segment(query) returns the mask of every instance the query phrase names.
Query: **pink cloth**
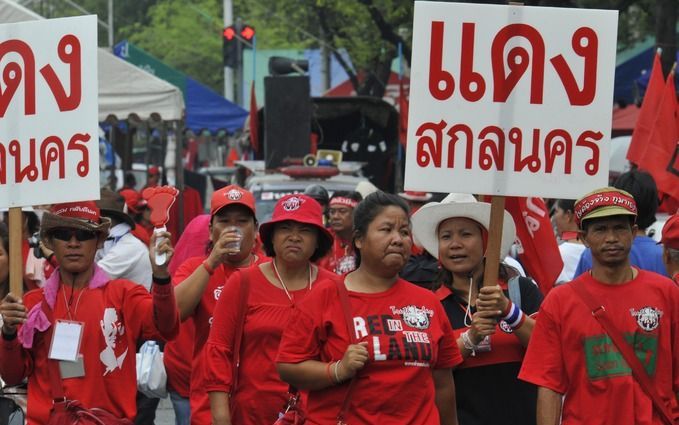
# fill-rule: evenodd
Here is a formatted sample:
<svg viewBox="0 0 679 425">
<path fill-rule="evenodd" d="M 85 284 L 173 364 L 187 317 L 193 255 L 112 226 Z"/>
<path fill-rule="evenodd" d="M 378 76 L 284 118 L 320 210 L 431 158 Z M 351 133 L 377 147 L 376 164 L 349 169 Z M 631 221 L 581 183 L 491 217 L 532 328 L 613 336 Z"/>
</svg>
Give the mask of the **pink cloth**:
<svg viewBox="0 0 679 425">
<path fill-rule="evenodd" d="M 36 330 L 42 332 L 48 329 L 51 324 L 42 309 L 42 302 L 39 302 L 29 311 L 26 322 L 20 328 L 18 334 L 19 339 L 23 346 L 28 349 L 32 348 L 33 340 Z M 56 269 L 45 283 L 43 290 L 44 297 L 51 309 L 53 309 L 55 304 L 59 286 L 60 276 L 59 269 Z M 94 289 L 104 286 L 110 279 L 103 269 L 99 268 L 94 262 L 93 267 L 93 275 L 89 283 L 89 288 Z"/>
<path fill-rule="evenodd" d="M 168 266 L 169 273 L 174 276 L 176 269 L 189 258 L 198 256 L 202 256 L 206 254 L 206 248 L 209 241 L 209 227 L 211 216 L 207 214 L 203 214 L 192 219 L 180 236 L 174 248 L 176 248 Z"/>
</svg>

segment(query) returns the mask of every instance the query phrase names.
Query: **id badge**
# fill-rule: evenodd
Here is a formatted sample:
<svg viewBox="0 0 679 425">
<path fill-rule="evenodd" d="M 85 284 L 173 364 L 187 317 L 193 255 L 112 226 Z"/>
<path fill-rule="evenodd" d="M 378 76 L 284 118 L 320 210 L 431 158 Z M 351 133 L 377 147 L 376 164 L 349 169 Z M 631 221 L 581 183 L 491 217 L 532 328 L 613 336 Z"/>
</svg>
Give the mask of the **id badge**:
<svg viewBox="0 0 679 425">
<path fill-rule="evenodd" d="M 57 320 L 54 325 L 53 334 L 48 357 L 50 359 L 73 362 L 77 361 L 80 350 L 80 345 L 84 326 L 84 322 L 80 322 L 61 320 Z"/>
<path fill-rule="evenodd" d="M 84 377 L 85 375 L 84 363 L 84 359 L 82 355 L 78 355 L 77 360 L 73 362 L 69 361 L 59 361 L 59 366 L 61 378 L 64 379 Z"/>
<path fill-rule="evenodd" d="M 478 352 L 490 352 L 492 348 L 491 345 L 491 339 L 490 335 L 484 337 L 482 341 L 476 346 L 475 351 Z"/>
</svg>

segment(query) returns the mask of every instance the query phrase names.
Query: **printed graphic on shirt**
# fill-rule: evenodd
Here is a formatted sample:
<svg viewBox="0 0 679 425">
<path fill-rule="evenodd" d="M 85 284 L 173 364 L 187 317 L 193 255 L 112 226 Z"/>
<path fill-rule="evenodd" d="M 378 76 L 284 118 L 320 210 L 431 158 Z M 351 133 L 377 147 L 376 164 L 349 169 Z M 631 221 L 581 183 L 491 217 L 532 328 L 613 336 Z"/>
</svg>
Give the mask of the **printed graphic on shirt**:
<svg viewBox="0 0 679 425">
<path fill-rule="evenodd" d="M 432 360 L 432 339 L 430 333 L 425 331 L 431 326 L 430 320 L 434 313 L 431 309 L 409 305 L 402 307 L 390 306 L 391 314 L 373 315 L 365 317 L 358 316 L 354 318 L 354 327 L 357 339 L 361 341 L 370 336 L 370 356 L 375 362 L 388 361 L 403 361 L 404 366 L 429 367 Z"/>
<path fill-rule="evenodd" d="M 509 326 L 505 320 L 500 320 L 498 323 L 499 326 L 502 331 L 509 334 L 513 333 L 513 329 Z"/>
<path fill-rule="evenodd" d="M 213 292 L 213 295 L 215 300 L 218 300 L 221 294 L 223 289 L 223 284 L 222 286 L 218 286 Z"/>
<path fill-rule="evenodd" d="M 610 377 L 625 376 L 631 375 L 631 370 L 613 342 L 608 335 L 602 334 L 585 338 L 584 345 L 586 362 L 588 375 L 591 380 L 605 379 Z M 624 337 L 629 344 L 633 346 L 637 357 L 645 368 L 649 376 L 653 376 L 656 369 L 658 343 L 656 335 L 640 333 L 626 333 Z"/>
<path fill-rule="evenodd" d="M 106 346 L 100 353 L 100 360 L 107 367 L 104 372 L 104 376 L 112 372 L 116 369 L 121 369 L 128 352 L 127 342 L 123 337 L 125 333 L 125 329 L 123 324 L 119 320 L 117 311 L 113 308 L 105 308 L 103 318 L 100 322 L 102 332 Z"/>
<path fill-rule="evenodd" d="M 659 325 L 660 319 L 663 315 L 662 311 L 654 307 L 647 306 L 637 310 L 630 308 L 630 314 L 636 318 L 637 323 L 642 330 L 649 332 L 655 330 Z"/>
<path fill-rule="evenodd" d="M 336 274 L 341 275 L 348 273 L 356 269 L 356 260 L 354 256 L 348 255 L 350 256 L 345 256 L 339 259 L 336 266 L 335 271 Z"/>
</svg>

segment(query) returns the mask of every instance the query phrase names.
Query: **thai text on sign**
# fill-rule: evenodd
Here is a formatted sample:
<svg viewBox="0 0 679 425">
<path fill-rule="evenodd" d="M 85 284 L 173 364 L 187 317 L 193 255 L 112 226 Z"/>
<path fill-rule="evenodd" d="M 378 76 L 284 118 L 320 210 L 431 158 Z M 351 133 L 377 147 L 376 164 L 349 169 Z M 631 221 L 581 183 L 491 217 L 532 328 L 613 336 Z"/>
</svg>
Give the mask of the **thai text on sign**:
<svg viewBox="0 0 679 425">
<path fill-rule="evenodd" d="M 78 17 L 0 25 L 0 205 L 12 207 L 99 198 L 99 163 L 97 85 L 97 45 L 96 16 Z"/>
<path fill-rule="evenodd" d="M 416 2 L 415 11 L 405 183 L 406 189 L 446 192 L 458 192 L 503 195 L 575 198 L 591 189 L 606 185 L 608 173 L 608 145 L 610 140 L 617 25 L 617 11 L 424 2 Z"/>
</svg>

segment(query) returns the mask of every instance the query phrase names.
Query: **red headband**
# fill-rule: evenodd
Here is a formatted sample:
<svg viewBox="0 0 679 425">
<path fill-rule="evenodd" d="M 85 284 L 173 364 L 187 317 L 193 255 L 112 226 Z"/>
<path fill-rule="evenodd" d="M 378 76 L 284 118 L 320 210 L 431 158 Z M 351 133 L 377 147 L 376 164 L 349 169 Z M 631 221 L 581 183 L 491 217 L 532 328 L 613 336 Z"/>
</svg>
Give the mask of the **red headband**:
<svg viewBox="0 0 679 425">
<path fill-rule="evenodd" d="M 329 204 L 330 206 L 335 205 L 340 205 L 347 206 L 353 208 L 355 208 L 358 204 L 358 202 L 350 198 L 344 197 L 335 197 L 331 199 Z"/>
<path fill-rule="evenodd" d="M 588 215 L 599 208 L 606 207 L 616 207 L 621 208 L 635 215 L 637 214 L 636 204 L 633 198 L 618 191 L 610 191 L 604 192 L 594 193 L 579 200 L 575 206 L 574 211 L 578 223 L 582 221 Z"/>
</svg>

